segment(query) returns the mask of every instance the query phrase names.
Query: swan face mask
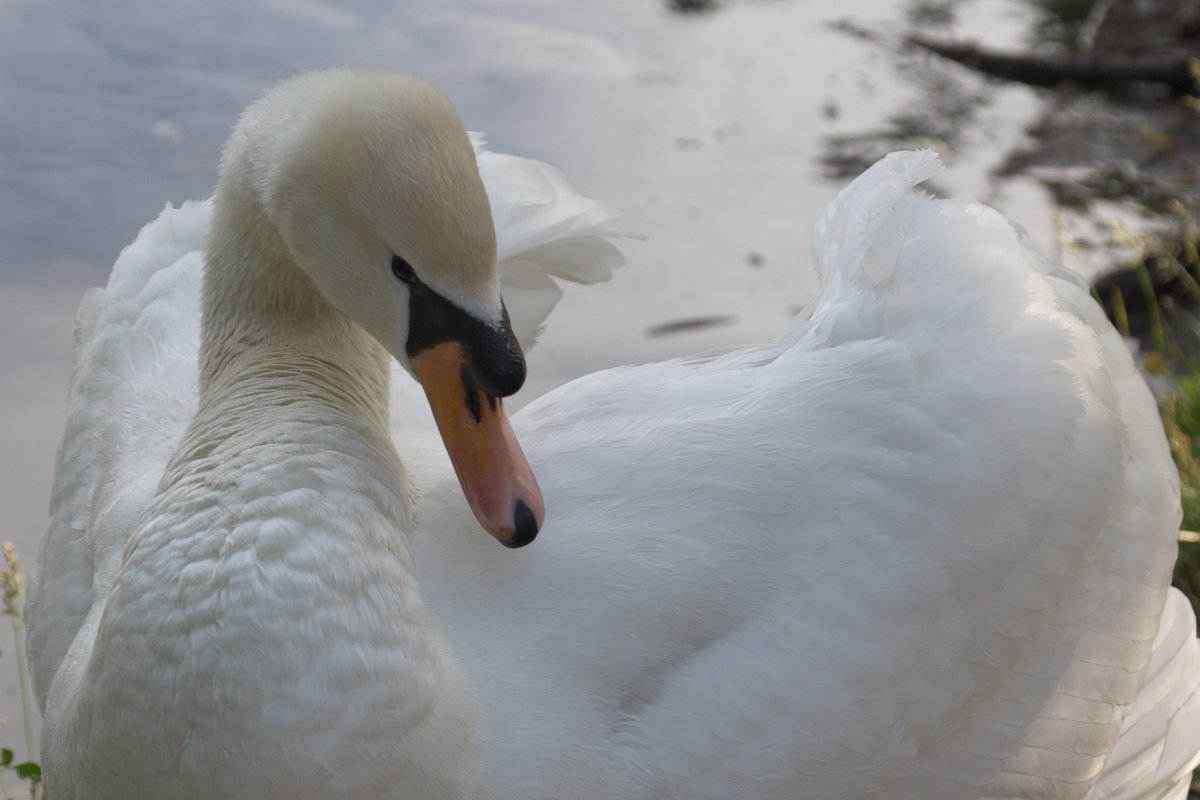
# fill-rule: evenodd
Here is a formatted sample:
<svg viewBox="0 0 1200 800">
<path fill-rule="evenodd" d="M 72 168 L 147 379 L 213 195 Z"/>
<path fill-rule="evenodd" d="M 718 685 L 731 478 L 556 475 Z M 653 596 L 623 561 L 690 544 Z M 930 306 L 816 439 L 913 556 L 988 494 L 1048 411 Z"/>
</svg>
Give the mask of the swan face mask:
<svg viewBox="0 0 1200 800">
<path fill-rule="evenodd" d="M 516 393 L 525 380 L 525 362 L 500 297 L 494 229 L 490 209 L 469 139 L 449 101 L 430 85 L 415 82 L 399 87 L 406 95 L 384 105 L 373 95 L 374 108 L 366 110 L 344 95 L 322 111 L 290 145 L 283 170 L 269 179 L 268 206 L 294 258 L 328 300 L 367 330 L 422 384 L 466 498 L 482 526 L 509 548 L 532 542 L 544 518 L 544 501 L 509 423 L 500 398 Z"/>
</svg>

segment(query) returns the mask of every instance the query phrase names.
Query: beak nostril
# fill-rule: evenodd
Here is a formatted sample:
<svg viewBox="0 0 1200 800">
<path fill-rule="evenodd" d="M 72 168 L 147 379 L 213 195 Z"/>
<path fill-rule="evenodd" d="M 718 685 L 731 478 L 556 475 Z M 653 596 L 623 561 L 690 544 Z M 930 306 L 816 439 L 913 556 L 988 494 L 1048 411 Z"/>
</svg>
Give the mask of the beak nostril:
<svg viewBox="0 0 1200 800">
<path fill-rule="evenodd" d="M 480 399 L 480 393 L 472 374 L 465 363 L 461 366 L 460 375 L 464 396 L 464 406 L 475 424 L 479 424 L 482 418 Z"/>
</svg>

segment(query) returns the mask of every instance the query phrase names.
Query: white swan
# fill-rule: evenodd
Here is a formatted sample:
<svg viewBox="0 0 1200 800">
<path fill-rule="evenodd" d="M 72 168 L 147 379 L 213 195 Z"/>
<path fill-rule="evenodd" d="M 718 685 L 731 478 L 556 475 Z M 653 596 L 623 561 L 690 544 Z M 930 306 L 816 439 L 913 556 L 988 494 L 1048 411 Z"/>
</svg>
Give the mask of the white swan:
<svg viewBox="0 0 1200 800">
<path fill-rule="evenodd" d="M 200 205 L 163 215 L 119 261 L 106 291 L 88 297 L 39 584 L 30 604 L 31 659 L 45 713 L 42 759 L 50 798 L 753 798 L 1182 797 L 1200 733 L 1199 655 L 1191 609 L 1169 586 L 1179 490 L 1152 401 L 1120 341 L 1080 284 L 1046 269 L 997 213 L 911 193 L 938 168 L 931 153 L 893 154 L 845 189 L 818 223 L 814 251 L 824 290 L 774 343 L 713 358 L 625 368 L 592 375 L 540 398 L 512 420 L 545 497 L 545 525 L 534 546 L 509 554 L 483 536 L 445 453 L 389 435 L 387 351 L 423 379 L 477 517 L 507 544 L 526 542 L 542 514 L 536 487 L 494 398 L 518 386 L 524 366 L 502 317 L 489 208 L 468 140 L 447 100 L 424 82 L 385 73 L 340 71 L 293 78 L 248 110 L 228 146 L 215 199 L 202 304 L 196 282 L 199 260 L 176 245 L 205 223 Z M 201 304 L 205 320 L 198 354 L 191 325 Z"/>
</svg>

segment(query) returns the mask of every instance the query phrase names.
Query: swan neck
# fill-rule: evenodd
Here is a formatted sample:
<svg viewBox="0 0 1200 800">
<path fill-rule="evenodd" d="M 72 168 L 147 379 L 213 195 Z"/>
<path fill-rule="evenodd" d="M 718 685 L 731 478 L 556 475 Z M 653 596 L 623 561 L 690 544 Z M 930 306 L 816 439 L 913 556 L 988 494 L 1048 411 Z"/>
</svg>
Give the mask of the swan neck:
<svg viewBox="0 0 1200 800">
<path fill-rule="evenodd" d="M 231 392 L 248 379 L 263 391 L 274 381 L 285 394 L 301 389 L 315 395 L 325 394 L 335 406 L 387 429 L 390 385 L 389 355 L 370 335 L 327 300 L 297 264 L 255 190 L 252 165 L 244 163 L 225 169 L 214 199 L 214 214 L 208 242 L 203 286 L 200 361 L 200 402 Z"/>
</svg>

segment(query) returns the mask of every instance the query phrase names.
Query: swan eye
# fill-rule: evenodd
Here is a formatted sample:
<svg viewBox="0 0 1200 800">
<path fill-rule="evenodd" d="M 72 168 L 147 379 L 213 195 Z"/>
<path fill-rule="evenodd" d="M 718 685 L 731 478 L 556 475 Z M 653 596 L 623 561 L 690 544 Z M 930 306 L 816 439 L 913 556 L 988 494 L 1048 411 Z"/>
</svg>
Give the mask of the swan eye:
<svg viewBox="0 0 1200 800">
<path fill-rule="evenodd" d="M 403 283 L 410 284 L 416 280 L 415 272 L 412 266 L 403 258 L 397 255 L 393 255 L 391 262 L 391 269 L 394 276 Z"/>
</svg>

